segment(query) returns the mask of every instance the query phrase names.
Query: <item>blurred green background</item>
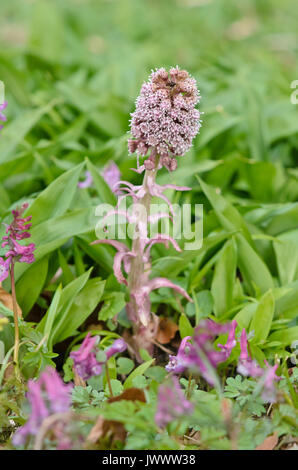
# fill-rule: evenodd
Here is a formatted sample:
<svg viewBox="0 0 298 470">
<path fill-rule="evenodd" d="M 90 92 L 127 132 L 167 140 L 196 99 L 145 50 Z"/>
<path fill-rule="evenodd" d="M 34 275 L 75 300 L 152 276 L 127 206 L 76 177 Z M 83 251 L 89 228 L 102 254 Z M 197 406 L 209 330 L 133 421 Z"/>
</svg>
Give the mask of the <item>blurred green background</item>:
<svg viewBox="0 0 298 470">
<path fill-rule="evenodd" d="M 125 177 L 132 178 L 129 168 L 134 164 L 134 159 L 127 156 L 126 140 L 129 127 L 129 114 L 132 110 L 142 82 L 154 67 L 177 65 L 189 70 L 198 81 L 202 96 L 200 108 L 204 113 L 201 134 L 174 179 L 184 180 L 189 184 L 195 185 L 194 172 L 206 172 L 207 181 L 221 187 L 239 200 L 248 196 L 260 202 L 277 202 L 296 201 L 298 196 L 297 166 L 298 154 L 298 105 L 291 104 L 291 83 L 298 78 L 298 12 L 295 0 L 150 0 L 2 0 L 0 10 L 0 77 L 6 84 L 8 122 L 0 140 L 0 211 L 4 211 L 13 202 L 45 187 L 61 173 L 89 156 L 99 169 L 111 158 L 118 162 Z"/>
</svg>

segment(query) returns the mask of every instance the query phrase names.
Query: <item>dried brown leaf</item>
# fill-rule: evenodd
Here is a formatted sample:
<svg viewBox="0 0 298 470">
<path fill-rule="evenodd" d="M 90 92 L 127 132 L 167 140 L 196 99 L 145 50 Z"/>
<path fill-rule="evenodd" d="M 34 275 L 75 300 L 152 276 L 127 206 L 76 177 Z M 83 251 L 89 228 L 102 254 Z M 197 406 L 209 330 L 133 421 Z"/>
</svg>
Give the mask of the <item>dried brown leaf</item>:
<svg viewBox="0 0 298 470">
<path fill-rule="evenodd" d="M 167 318 L 160 318 L 159 321 L 158 328 L 156 336 L 156 340 L 161 344 L 165 344 L 169 343 L 172 338 L 174 338 L 175 335 L 179 328 L 178 327 L 173 321 Z"/>
<path fill-rule="evenodd" d="M 265 439 L 261 444 L 257 446 L 255 450 L 273 450 L 277 444 L 278 442 L 278 435 L 276 432 L 266 438 Z"/>
</svg>

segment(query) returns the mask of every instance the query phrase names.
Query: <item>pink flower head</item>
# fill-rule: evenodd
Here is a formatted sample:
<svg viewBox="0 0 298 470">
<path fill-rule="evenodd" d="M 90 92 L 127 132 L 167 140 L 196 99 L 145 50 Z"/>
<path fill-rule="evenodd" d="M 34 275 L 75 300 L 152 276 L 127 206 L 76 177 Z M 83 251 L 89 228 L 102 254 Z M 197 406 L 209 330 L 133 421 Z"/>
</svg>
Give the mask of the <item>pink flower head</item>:
<svg viewBox="0 0 298 470">
<path fill-rule="evenodd" d="M 148 82 L 143 84 L 140 94 L 136 102 L 136 110 L 131 116 L 131 132 L 134 139 L 127 142 L 130 153 L 136 153 L 145 157 L 150 149 L 151 154 L 144 164 L 146 169 L 150 170 L 154 169 L 156 155 L 160 155 L 160 164 L 172 172 L 177 166 L 176 157 L 184 155 L 190 148 L 193 140 L 197 134 L 201 125 L 200 118 L 200 112 L 195 108 L 200 98 L 195 79 L 191 78 L 186 70 L 181 70 L 177 67 L 171 68 L 168 72 L 163 68 L 157 70 L 151 74 Z"/>
<path fill-rule="evenodd" d="M 114 193 L 115 191 L 115 187 L 120 180 L 121 178 L 121 173 L 116 163 L 112 161 L 105 168 L 102 174 L 102 176 Z"/>
<path fill-rule="evenodd" d="M 159 427 L 163 427 L 172 421 L 182 416 L 191 414 L 193 411 L 193 407 L 192 403 L 187 400 L 182 390 L 176 377 L 172 377 L 170 384 L 164 384 L 159 387 L 157 401 L 158 399 L 157 407 L 157 411 L 155 415 L 155 419 L 156 423 Z"/>
<path fill-rule="evenodd" d="M 7 102 L 5 101 L 4 103 L 0 104 L 0 121 L 4 122 L 8 119 L 6 117 L 2 112 L 7 106 Z M 0 125 L 0 131 L 3 127 L 3 125 Z"/>
<path fill-rule="evenodd" d="M 71 392 L 72 386 L 63 384 L 64 383 L 56 371 L 49 366 L 41 375 L 37 381 L 29 380 L 27 397 L 31 407 L 31 413 L 29 418 L 25 425 L 18 429 L 13 438 L 13 444 L 16 446 L 24 445 L 30 435 L 34 436 L 39 430 L 45 418 L 46 418 L 56 413 L 61 413 L 69 411 L 71 403 Z"/>
<path fill-rule="evenodd" d="M 12 211 L 13 219 L 10 225 L 6 225 L 6 234 L 2 240 L 2 248 L 7 248 L 7 252 L 5 254 L 6 260 L 0 257 L 0 281 L 5 279 L 8 275 L 10 265 L 14 262 L 18 262 L 33 263 L 35 260 L 34 255 L 35 245 L 32 243 L 28 245 L 22 245 L 18 242 L 30 237 L 31 235 L 28 231 L 31 227 L 31 216 L 26 217 L 22 217 L 24 212 L 28 207 L 28 203 L 24 203 L 21 207 Z"/>
</svg>

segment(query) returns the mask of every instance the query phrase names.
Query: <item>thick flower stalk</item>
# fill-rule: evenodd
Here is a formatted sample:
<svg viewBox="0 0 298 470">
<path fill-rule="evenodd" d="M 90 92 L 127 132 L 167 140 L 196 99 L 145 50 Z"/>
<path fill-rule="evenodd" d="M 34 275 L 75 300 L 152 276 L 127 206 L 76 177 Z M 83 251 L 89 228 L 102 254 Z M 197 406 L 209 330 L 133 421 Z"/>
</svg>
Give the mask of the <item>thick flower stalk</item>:
<svg viewBox="0 0 298 470">
<path fill-rule="evenodd" d="M 25 425 L 24 425 L 18 429 L 13 438 L 13 444 L 17 447 L 25 445 L 30 437 L 36 436 L 44 422 L 44 420 L 55 414 L 59 415 L 70 411 L 71 401 L 71 394 L 72 386 L 64 384 L 64 383 L 54 368 L 48 367 L 41 375 L 37 381 L 29 380 L 27 397 L 31 407 L 31 412 L 28 420 Z M 59 432 L 59 419 L 56 424 L 51 430 L 55 438 L 55 430 L 57 424 L 57 432 Z"/>
<path fill-rule="evenodd" d="M 0 257 L 0 282 L 6 279 L 10 273 L 14 315 L 15 334 L 14 361 L 17 367 L 18 363 L 19 338 L 18 319 L 18 310 L 16 298 L 14 272 L 15 263 L 18 262 L 33 263 L 35 246 L 33 243 L 26 245 L 18 243 L 31 237 L 28 231 L 31 227 L 31 216 L 23 217 L 23 214 L 28 207 L 28 203 L 24 203 L 21 207 L 12 211 L 13 220 L 8 226 L 6 223 L 6 235 L 3 237 L 1 246 L 7 250 L 4 257 Z"/>
<path fill-rule="evenodd" d="M 148 338 L 149 326 L 156 324 L 151 311 L 150 293 L 154 290 L 164 287 L 172 288 L 191 302 L 191 299 L 186 291 L 166 278 L 151 278 L 151 260 L 150 256 L 151 248 L 157 243 L 161 243 L 167 246 L 171 245 L 180 253 L 180 248 L 176 241 L 167 234 L 158 234 L 150 239 L 149 232 L 149 225 L 157 222 L 163 218 L 173 219 L 174 213 L 173 206 L 164 193 L 168 189 L 180 191 L 187 191 L 191 188 L 177 186 L 169 184 L 161 186 L 156 183 L 156 177 L 158 170 L 164 166 L 171 171 L 175 170 L 177 166 L 176 156 L 183 156 L 189 148 L 200 127 L 200 113 L 195 107 L 199 100 L 199 93 L 197 89 L 195 80 L 185 71 L 173 67 L 168 73 L 164 68 L 152 73 L 148 83 L 143 84 L 136 106 L 136 111 L 132 114 L 131 127 L 131 132 L 134 138 L 128 141 L 129 151 L 145 157 L 144 165 L 138 166 L 137 173 L 145 173 L 142 185 L 137 186 L 125 181 L 119 181 L 117 185 L 119 196 L 117 208 L 106 215 L 103 221 L 113 215 L 124 216 L 130 224 L 134 224 L 134 235 L 131 249 L 119 241 L 108 239 L 97 240 L 93 243 L 105 243 L 114 247 L 117 251 L 114 260 L 114 272 L 118 282 L 127 286 L 130 294 L 130 299 L 127 305 L 127 313 L 135 328 L 135 338 L 142 337 L 142 347 L 146 347 L 145 335 L 150 343 L 152 338 Z M 168 211 L 151 214 L 151 201 L 154 196 L 168 204 Z M 119 205 L 126 197 L 131 197 L 133 202 L 131 211 L 121 210 Z"/>
</svg>

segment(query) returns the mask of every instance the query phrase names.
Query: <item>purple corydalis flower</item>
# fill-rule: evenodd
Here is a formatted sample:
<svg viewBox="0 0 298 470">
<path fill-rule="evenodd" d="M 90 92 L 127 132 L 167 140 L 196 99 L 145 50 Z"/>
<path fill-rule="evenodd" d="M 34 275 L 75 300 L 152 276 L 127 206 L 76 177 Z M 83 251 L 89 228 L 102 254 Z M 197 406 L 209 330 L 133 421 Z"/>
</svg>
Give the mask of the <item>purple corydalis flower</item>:
<svg viewBox="0 0 298 470">
<path fill-rule="evenodd" d="M 71 351 L 70 356 L 74 361 L 74 367 L 79 376 L 84 380 L 88 380 L 95 375 L 100 375 L 103 367 L 108 359 L 117 353 L 122 352 L 126 350 L 127 346 L 125 342 L 122 338 L 115 340 L 113 344 L 104 351 L 106 357 L 104 361 L 98 360 L 97 357 L 97 353 L 100 351 L 97 346 L 100 338 L 96 336 L 92 338 L 90 333 L 88 333 L 80 347 L 77 351 Z"/>
<path fill-rule="evenodd" d="M 112 161 L 105 168 L 102 173 L 102 176 L 113 192 L 117 192 L 115 188 L 118 182 L 120 181 L 121 177 L 121 173 L 116 163 Z"/>
<path fill-rule="evenodd" d="M 178 351 L 177 356 L 170 356 L 170 360 L 166 368 L 167 371 L 177 374 L 181 373 L 188 369 L 200 374 L 210 385 L 214 385 L 215 381 L 215 372 L 218 365 L 227 360 L 236 344 L 235 335 L 235 330 L 237 325 L 235 321 L 225 324 L 220 324 L 208 319 L 202 321 L 195 330 L 193 337 L 185 337 L 182 341 Z M 229 333 L 226 345 L 218 345 L 221 349 L 220 351 L 216 350 L 213 345 L 217 335 Z"/>
<path fill-rule="evenodd" d="M 262 368 L 258 364 L 256 361 L 249 357 L 248 350 L 248 343 L 247 339 L 246 330 L 243 328 L 240 339 L 240 347 L 241 351 L 240 356 L 238 363 L 237 370 L 241 375 L 254 377 L 254 378 L 262 376 L 263 372 Z"/>
<path fill-rule="evenodd" d="M 35 245 L 32 243 L 26 246 L 17 242 L 28 238 L 32 235 L 27 231 L 31 228 L 31 216 L 26 217 L 22 217 L 24 211 L 28 208 L 28 204 L 24 203 L 21 207 L 12 211 L 13 219 L 10 225 L 6 225 L 6 235 L 3 237 L 2 248 L 7 248 L 7 252 L 5 254 L 5 259 L 0 256 L 0 283 L 9 276 L 9 270 L 11 263 L 18 262 L 33 263 L 35 259 L 34 256 Z"/>
<path fill-rule="evenodd" d="M 185 336 L 187 337 L 183 338 L 181 342 L 176 356 L 172 355 L 169 356 L 169 362 L 165 368 L 168 372 L 172 372 L 178 374 L 184 372 L 185 368 L 184 362 L 184 358 L 187 357 L 188 348 L 190 344 L 191 338 L 191 336 Z"/>
<path fill-rule="evenodd" d="M 170 384 L 164 384 L 159 387 L 157 399 L 157 410 L 155 416 L 155 420 L 156 424 L 160 427 L 164 427 L 171 422 L 176 419 L 182 416 L 191 414 L 193 411 L 193 407 L 192 403 L 187 400 L 182 390 L 176 377 L 172 377 Z"/>
<path fill-rule="evenodd" d="M 151 154 L 144 164 L 146 169 L 151 170 L 155 168 L 156 155 L 160 155 L 160 164 L 172 171 L 177 168 L 176 156 L 183 156 L 190 148 L 193 140 L 199 131 L 200 125 L 200 112 L 195 108 L 200 98 L 195 79 L 191 78 L 186 70 L 181 70 L 177 67 L 171 68 L 168 73 L 164 68 L 152 72 L 148 82 L 144 83 L 141 89 L 140 95 L 137 99 L 135 112 L 131 116 L 131 132 L 134 139 L 127 141 L 130 153 L 136 152 L 140 155 L 146 156 L 150 148 Z"/>
<path fill-rule="evenodd" d="M 87 188 L 91 187 L 93 183 L 93 179 L 91 173 L 88 171 L 86 171 L 85 174 L 85 180 L 83 181 L 78 182 L 77 186 L 81 189 Z"/>
<path fill-rule="evenodd" d="M 240 347 L 241 351 L 237 368 L 237 371 L 242 375 L 260 379 L 260 387 L 262 390 L 262 397 L 264 401 L 273 403 L 276 399 L 276 395 L 275 382 L 276 382 L 282 379 L 276 375 L 276 371 L 279 365 L 270 366 L 266 360 L 265 362 L 266 368 L 261 368 L 258 363 L 249 356 L 248 351 L 248 343 L 246 331 L 243 327 L 241 334 L 240 343 Z"/>
<path fill-rule="evenodd" d="M 39 431 L 40 427 L 45 419 L 55 413 L 61 413 L 69 411 L 71 403 L 71 385 L 65 385 L 55 369 L 48 367 L 41 375 L 37 381 L 29 380 L 27 397 L 31 406 L 31 413 L 29 418 L 25 425 L 18 429 L 13 438 L 13 444 L 16 446 L 24 445 L 30 435 L 34 436 Z"/>
<path fill-rule="evenodd" d="M 4 103 L 0 104 L 0 121 L 4 122 L 8 119 L 6 117 L 2 112 L 7 106 L 7 102 L 5 101 Z M 3 127 L 3 125 L 0 125 L 0 131 Z"/>
<path fill-rule="evenodd" d="M 81 345 L 79 349 L 70 353 L 70 357 L 74 360 L 74 367 L 79 376 L 84 380 L 88 380 L 90 378 L 95 375 L 100 375 L 102 371 L 102 364 L 98 362 L 96 358 L 97 346 L 99 340 L 98 336 L 92 338 L 90 333 L 88 333 Z"/>
</svg>

